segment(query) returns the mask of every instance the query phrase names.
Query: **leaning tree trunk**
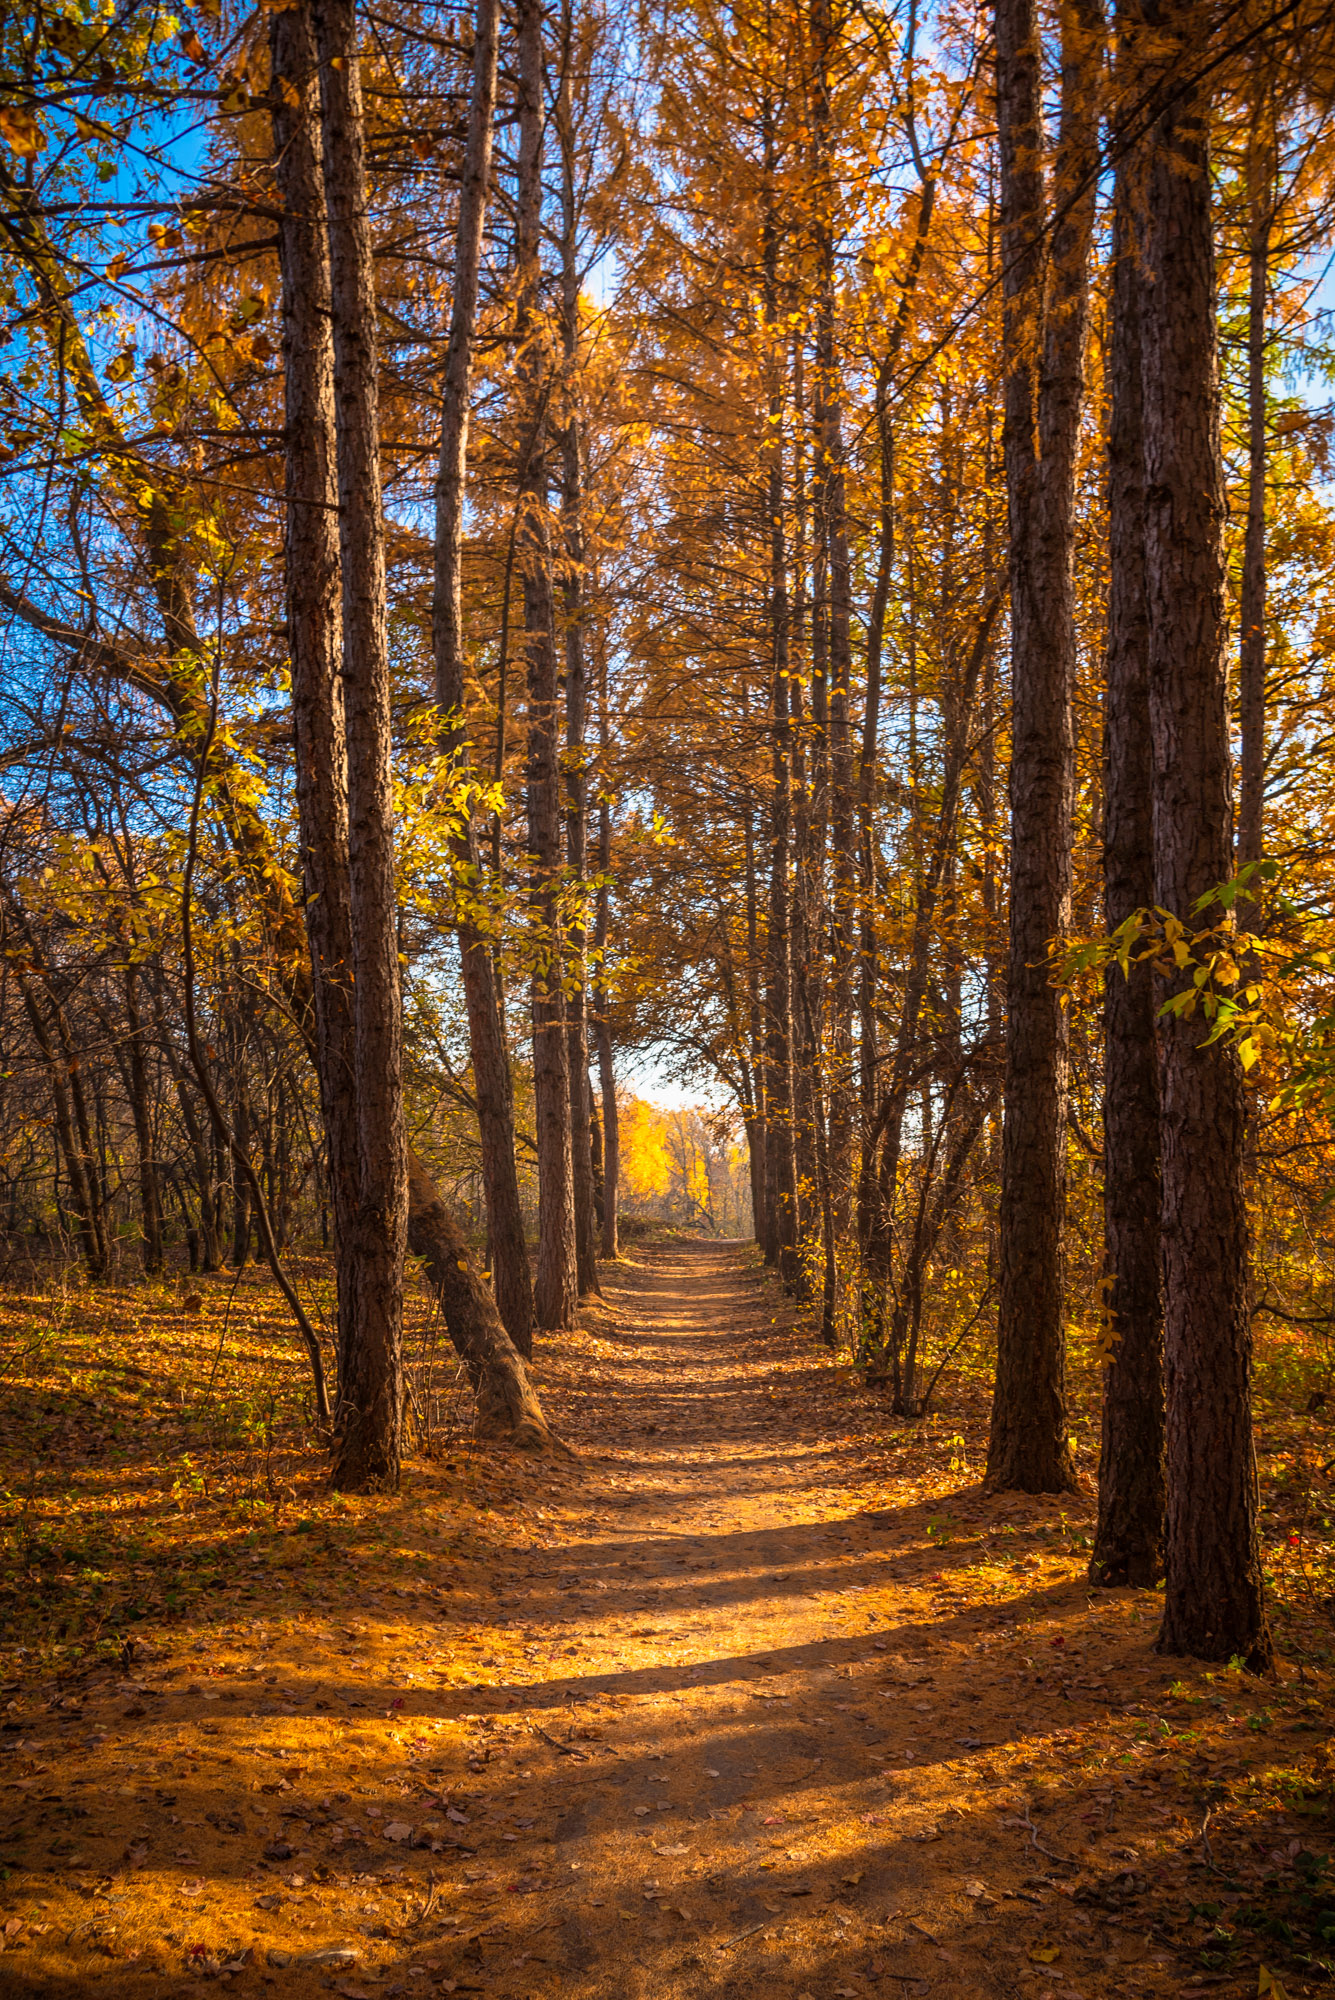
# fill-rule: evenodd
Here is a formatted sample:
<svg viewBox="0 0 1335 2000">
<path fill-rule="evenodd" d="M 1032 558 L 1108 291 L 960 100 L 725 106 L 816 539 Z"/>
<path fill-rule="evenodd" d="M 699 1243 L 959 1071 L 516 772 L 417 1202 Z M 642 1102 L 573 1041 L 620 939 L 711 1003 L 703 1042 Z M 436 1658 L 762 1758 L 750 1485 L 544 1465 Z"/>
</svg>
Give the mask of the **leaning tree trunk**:
<svg viewBox="0 0 1335 2000">
<path fill-rule="evenodd" d="M 475 27 L 469 123 L 457 224 L 454 290 L 442 393 L 441 447 L 435 494 L 433 633 L 437 701 L 442 713 L 442 742 L 456 782 L 467 783 L 471 774 L 464 721 L 465 667 L 462 598 L 462 536 L 469 425 L 469 398 L 480 267 L 489 185 L 497 67 L 499 0 L 479 0 Z M 481 873 L 476 826 L 470 805 L 451 847 L 456 880 L 456 919 L 481 1147 L 484 1192 L 496 1299 L 502 1321 L 522 1355 L 532 1354 L 533 1299 L 515 1159 L 513 1088 L 502 1020 L 498 971 L 479 903 Z"/>
<path fill-rule="evenodd" d="M 565 1448 L 548 1428 L 522 1359 L 501 1322 L 493 1297 L 469 1256 L 463 1238 L 421 1165 L 409 1156 L 410 1216 L 407 1247 L 420 1259 L 438 1299 L 450 1338 L 468 1373 L 476 1400 L 478 1436 L 530 1449 Z"/>
<path fill-rule="evenodd" d="M 1164 1486 L 1164 1406 L 1160 1253 L 1159 1098 L 1152 967 L 1144 962 L 1108 974 L 1104 1000 L 1104 1307 L 1110 1351 L 1105 1368 L 1097 1526 L 1088 1575 L 1095 1584 L 1152 1587 L 1162 1570 Z M 1144 530 L 1145 510 L 1141 376 L 1141 271 L 1132 211 L 1134 159 L 1119 167 L 1114 213 L 1109 446 L 1109 590 L 1103 759 L 1105 924 L 1111 931 L 1154 901 L 1152 784 Z"/>
<path fill-rule="evenodd" d="M 1227 634 L 1222 537 L 1225 500 L 1221 466 L 1207 95 L 1199 85 L 1174 97 L 1151 128 L 1147 150 L 1143 373 L 1150 706 L 1154 764 L 1155 902 L 1192 926 L 1194 904 L 1231 874 L 1231 779 L 1225 656 Z M 1245 1105 L 1240 1060 L 1228 1046 L 1205 1047 L 1211 1024 L 1185 1004 L 1194 998 L 1189 966 L 1172 984 L 1170 998 L 1182 1004 L 1162 1018 L 1160 1083 L 1167 1488 L 1164 1613 L 1159 1650 L 1216 1659 L 1241 1656 L 1255 1669 L 1267 1668 L 1273 1655 L 1263 1602 L 1249 1380 L 1251 1348 L 1244 1190 Z M 1159 59 L 1176 79 L 1188 70 L 1197 30 L 1194 12 L 1170 2 L 1154 11 Z"/>
<path fill-rule="evenodd" d="M 1048 949 L 1069 925 L 1073 775 L 1072 693 L 1075 648 L 1072 564 L 1075 455 L 1081 402 L 1089 252 L 1095 189 L 1099 40 L 1093 0 L 1066 0 L 1062 10 L 1062 101 L 1050 251 L 1045 255 L 1041 46 L 1036 0 L 996 0 L 996 27 L 1005 370 L 1004 438 L 1009 515 L 1012 679 L 1011 888 L 997 1372 L 986 1469 L 989 1485 L 1031 1491 L 1065 1491 L 1074 1486 L 1066 1413 L 1062 1235 L 1064 1216 L 1068 1042 L 1065 1010 L 1048 970 Z"/>
<path fill-rule="evenodd" d="M 528 840 L 533 863 L 530 900 L 535 961 L 531 989 L 539 1193 L 539 1235 L 534 1307 L 538 1324 L 549 1329 L 573 1325 L 577 1304 L 570 1082 L 563 988 L 564 941 L 559 892 L 562 861 L 559 750 L 559 686 L 547 497 L 545 400 L 540 291 L 543 120 L 543 17 L 541 0 L 520 0 L 517 29 L 519 142 L 516 223 L 521 451 L 518 526 L 528 664 Z"/>
<path fill-rule="evenodd" d="M 377 302 L 369 218 L 365 138 L 354 0 L 314 0 L 313 15 L 320 73 L 323 169 L 328 230 L 342 597 L 342 660 L 348 775 L 348 863 L 358 1187 L 351 1280 L 352 1336 L 341 1354 L 334 1482 L 348 1488 L 398 1484 L 401 1446 L 403 1265 L 407 1222 L 407 1152 L 402 1083 L 402 1028 L 394 858 L 391 702 L 379 437 Z"/>
</svg>

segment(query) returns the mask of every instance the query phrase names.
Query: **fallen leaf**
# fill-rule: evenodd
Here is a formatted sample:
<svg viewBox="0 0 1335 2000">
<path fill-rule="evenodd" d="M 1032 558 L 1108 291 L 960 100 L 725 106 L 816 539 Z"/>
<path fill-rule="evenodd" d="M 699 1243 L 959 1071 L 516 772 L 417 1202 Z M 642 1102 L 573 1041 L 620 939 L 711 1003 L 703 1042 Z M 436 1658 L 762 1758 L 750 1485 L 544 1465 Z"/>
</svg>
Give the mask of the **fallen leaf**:
<svg viewBox="0 0 1335 2000">
<path fill-rule="evenodd" d="M 1037 1944 L 1030 1947 L 1028 1953 L 1029 1958 L 1033 1961 L 1046 1964 L 1053 1962 L 1059 1956 L 1060 1946 L 1053 1944 Z"/>
</svg>

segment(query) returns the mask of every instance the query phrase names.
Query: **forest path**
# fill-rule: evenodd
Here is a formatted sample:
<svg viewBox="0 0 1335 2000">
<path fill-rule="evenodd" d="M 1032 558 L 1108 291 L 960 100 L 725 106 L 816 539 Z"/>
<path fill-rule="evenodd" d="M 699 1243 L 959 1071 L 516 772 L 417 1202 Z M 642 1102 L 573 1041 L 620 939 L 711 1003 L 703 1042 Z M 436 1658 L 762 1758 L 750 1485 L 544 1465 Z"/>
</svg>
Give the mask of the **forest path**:
<svg viewBox="0 0 1335 2000">
<path fill-rule="evenodd" d="M 571 1333 L 543 1338 L 535 1367 L 551 1418 L 579 1455 L 561 1464 L 466 1450 L 413 1462 L 400 1494 L 340 1502 L 312 1453 L 301 1500 L 260 1539 L 203 1510 L 180 1518 L 214 1550 L 224 1578 L 214 1600 L 130 1649 L 124 1672 L 96 1666 L 10 1704 L 11 1881 L 0 1885 L 0 1991 L 50 2000 L 179 2000 L 202 1977 L 255 1996 L 488 1994 L 519 2000 L 1086 1999 L 1177 1994 L 1206 1975 L 1218 1993 L 1254 1994 L 1260 1945 L 1243 1923 L 1221 1948 L 1193 1905 L 1255 1884 L 1301 1845 L 1299 1760 L 1329 1710 L 1326 1674 L 1285 1691 L 1153 1654 L 1154 1596 L 1090 1592 L 1084 1580 L 1090 1502 L 980 1493 L 986 1378 L 958 1376 L 941 1421 L 905 1426 L 821 1348 L 746 1245 L 676 1240 L 632 1249 Z"/>
</svg>

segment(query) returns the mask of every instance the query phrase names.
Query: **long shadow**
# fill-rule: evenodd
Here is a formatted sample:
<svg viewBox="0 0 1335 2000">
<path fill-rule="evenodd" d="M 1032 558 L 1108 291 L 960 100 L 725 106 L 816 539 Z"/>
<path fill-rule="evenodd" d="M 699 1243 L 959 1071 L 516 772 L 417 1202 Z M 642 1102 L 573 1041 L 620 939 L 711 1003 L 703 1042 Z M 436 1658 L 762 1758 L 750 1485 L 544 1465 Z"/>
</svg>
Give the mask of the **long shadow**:
<svg viewBox="0 0 1335 2000">
<path fill-rule="evenodd" d="M 255 1890 L 263 1936 L 281 1937 L 275 1960 L 286 1990 L 301 1991 L 303 1945 L 290 1928 L 325 1888 L 339 1890 L 339 1909 L 318 1909 L 317 1949 L 335 1942 L 376 1956 L 381 1974 L 407 1970 L 428 1949 L 462 1977 L 559 1926 L 567 1971 L 605 1981 L 626 1947 L 579 1908 L 567 1856 L 584 1854 L 590 1882 L 635 1909 L 635 1948 L 665 1963 L 689 1947 L 704 1955 L 692 1993 L 719 1991 L 731 1973 L 715 1953 L 796 1952 L 831 1972 L 866 1970 L 869 1946 L 840 1943 L 841 1913 L 863 1917 L 894 1908 L 921 1913 L 947 1853 L 953 1869 L 985 1868 L 991 1888 L 1051 1877 L 1018 1836 L 1004 1858 L 997 1854 L 995 1819 L 967 1807 L 953 1813 L 946 1848 L 923 1848 L 915 1824 L 884 1831 L 884 1810 L 861 1815 L 881 1829 L 813 1854 L 802 1823 L 808 1791 L 829 1792 L 829 1774 L 788 1772 L 784 1766 L 822 1746 L 813 1719 L 759 1707 L 754 1725 L 724 1715 L 711 1719 L 703 1740 L 723 1774 L 707 1799 L 655 1812 L 642 1864 L 663 1902 L 646 1911 L 633 1860 L 617 1859 L 616 1840 L 636 1835 L 573 1792 L 570 1769 L 596 1771 L 599 1793 L 645 1785 L 643 1769 L 608 1767 L 598 1744 L 571 1736 L 547 1750 L 545 1781 L 566 1796 L 502 1812 L 500 1794 L 536 1751 L 524 1720 L 597 1695 L 685 1692 L 702 1684 L 697 1672 L 659 1668 L 434 1693 L 346 1681 L 322 1683 L 326 1693 L 378 1720 L 382 1702 L 398 1726 L 467 1714 L 476 1742 L 503 1742 L 498 1762 L 480 1771 L 445 1770 L 438 1749 L 408 1761 L 387 1743 L 373 1746 L 394 1772 L 371 1780 L 364 1800 L 318 1798 L 319 1778 L 297 1764 L 302 1752 L 262 1743 L 262 1719 L 248 1717 L 193 1751 L 177 1745 L 152 1801 L 158 1815 L 210 1826 L 207 1886 L 242 1882 Z M 941 1980 L 940 1948 L 966 1940 L 975 1926 L 966 1909 L 943 1913 L 926 1906 L 931 1922 L 914 1933 L 900 1923 L 876 1948 L 892 1953 L 898 1977 Z M 244 1748 L 243 1735 L 257 1757 L 271 1756 L 274 1781 L 263 1804 L 241 1794 L 221 1770 L 214 1783 L 198 1783 L 196 1757 Z M 436 1821 L 446 1797 L 465 1822 L 448 1840 L 417 1847 L 366 1836 L 371 1803 L 420 1829 L 424 1813 Z M 764 1654 L 764 1679 L 838 1665 L 854 1655 L 847 1642 Z M 83 1781 L 60 1774 L 67 1791 L 59 1806 L 37 1798 L 29 1809 L 34 1841 L 63 1825 L 77 1842 L 91 1842 L 71 1794 Z M 430 1878 L 443 1875 L 468 1908 L 464 1924 L 432 1922 Z M 1021 1928 L 1049 1887 L 1033 1887 L 988 1930 L 988 1948 Z M 704 1663 L 713 1685 L 760 1679 L 759 1660 L 740 1656 Z M 936 1668 L 936 1698 L 968 1700 L 968 1666 L 948 1659 Z M 175 1871 L 156 1832 L 136 1872 L 165 1891 Z M 144 1758 L 164 1722 L 186 1720 L 172 1697 L 124 1746 Z M 1063 1811 L 1077 1813 L 1104 1779 L 1061 1773 Z M 682 1872 L 701 1845 L 728 1849 L 713 1879 L 683 1879 Z M 959 1749 L 922 1746 L 915 1772 L 946 1762 L 969 1768 Z M 375 1893 L 386 1888 L 415 1900 L 386 1926 Z M 505 1851 L 505 1833 L 537 1818 L 548 1831 L 514 1843 L 523 1865 Z M 876 1692 L 838 1687 L 878 1722 Z M 667 1913 L 675 1898 L 690 1907 L 690 1935 Z M 1006 1734 L 1041 1754 L 1045 1731 Z M 190 1952 L 190 1916 L 207 1902 L 183 1910 L 182 1950 Z M 758 1738 L 773 1774 L 757 1783 Z M 837 1932 L 830 1940 L 809 1935 L 828 1916 Z M 27 1990 L 59 1995 L 61 1986 L 47 1978 Z M 910 1625 L 892 1635 L 910 1645 L 921 1633 Z M 335 1830 L 353 1818 L 365 1825 L 339 1839 Z M 964 1637 L 965 1623 L 947 1621 L 947 1637 Z M 121 1863 L 121 1889 L 134 1880 Z"/>
</svg>

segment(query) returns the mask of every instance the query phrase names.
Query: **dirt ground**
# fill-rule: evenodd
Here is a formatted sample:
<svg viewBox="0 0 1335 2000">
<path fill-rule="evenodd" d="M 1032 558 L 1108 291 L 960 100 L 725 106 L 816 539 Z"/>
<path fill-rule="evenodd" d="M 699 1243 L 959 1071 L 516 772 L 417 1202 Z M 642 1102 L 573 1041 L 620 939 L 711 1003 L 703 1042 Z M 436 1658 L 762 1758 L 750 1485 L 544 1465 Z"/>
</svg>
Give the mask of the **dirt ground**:
<svg viewBox="0 0 1335 2000">
<path fill-rule="evenodd" d="M 0 1994 L 131 1997 L 195 1993 L 203 1980 L 255 1994 L 568 1996 L 568 2000 L 1020 1995 L 1029 2000 L 1314 1990 L 1335 1935 L 1323 1888 L 1329 1671 L 1288 1662 L 1278 1683 L 1153 1654 L 1154 1594 L 1091 1591 L 1083 1581 L 1092 1503 L 983 1497 L 961 1417 L 911 1439 L 781 1305 L 748 1246 L 675 1241 L 612 1269 L 579 1334 L 545 1341 L 538 1372 L 549 1414 L 579 1455 L 565 1468 L 494 1458 L 461 1526 L 456 1464 L 415 1460 L 399 1496 L 363 1507 L 349 1540 L 332 1501 L 255 1544 L 233 1538 L 212 1607 L 39 1682 L 10 1656 L 0 1757 Z"/>
</svg>

